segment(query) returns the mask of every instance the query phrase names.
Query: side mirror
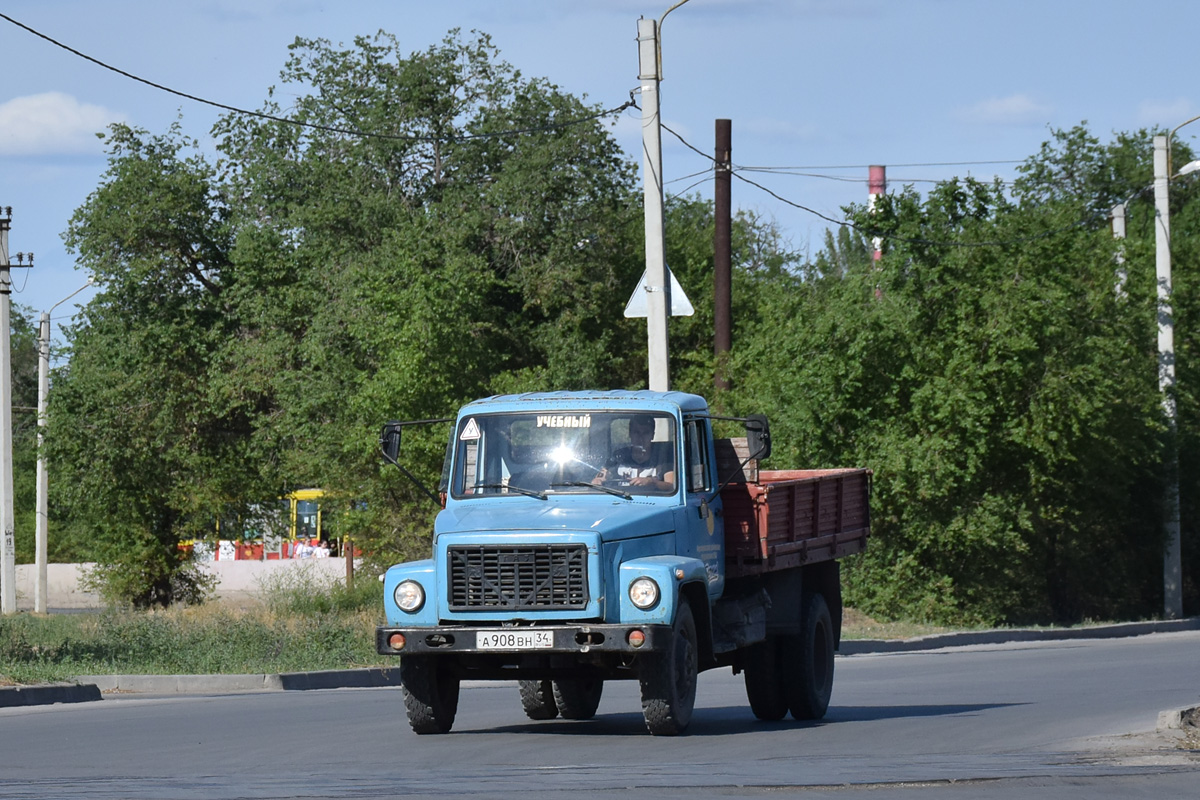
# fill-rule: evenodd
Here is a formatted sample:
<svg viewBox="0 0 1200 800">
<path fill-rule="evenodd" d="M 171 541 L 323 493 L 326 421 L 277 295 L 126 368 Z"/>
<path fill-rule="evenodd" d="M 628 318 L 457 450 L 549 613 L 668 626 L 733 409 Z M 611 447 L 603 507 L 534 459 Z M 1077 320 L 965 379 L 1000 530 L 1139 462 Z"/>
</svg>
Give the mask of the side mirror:
<svg viewBox="0 0 1200 800">
<path fill-rule="evenodd" d="M 748 449 L 750 457 L 761 461 L 769 457 L 771 450 L 771 442 L 768 419 L 766 415 L 748 415 L 745 423 L 747 438 Z"/>
<path fill-rule="evenodd" d="M 380 447 L 385 458 L 392 463 L 396 463 L 399 457 L 401 441 L 401 432 L 402 424 L 398 422 L 392 422 L 385 425 L 382 430 L 380 437 Z"/>
</svg>

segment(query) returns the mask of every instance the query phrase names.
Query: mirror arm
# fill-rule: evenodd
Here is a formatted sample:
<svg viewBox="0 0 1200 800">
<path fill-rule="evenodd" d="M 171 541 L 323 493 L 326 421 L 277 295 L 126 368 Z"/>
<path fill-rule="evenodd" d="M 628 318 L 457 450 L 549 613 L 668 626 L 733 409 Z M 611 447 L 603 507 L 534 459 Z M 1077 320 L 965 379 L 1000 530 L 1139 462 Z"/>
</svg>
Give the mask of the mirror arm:
<svg viewBox="0 0 1200 800">
<path fill-rule="evenodd" d="M 764 441 L 762 446 L 756 452 L 751 454 L 741 463 L 736 471 L 725 479 L 712 494 L 708 495 L 707 502 L 711 503 L 720 495 L 721 491 L 735 479 L 739 473 L 743 472 L 747 464 L 758 457 L 763 451 L 769 449 L 769 439 Z M 685 414 L 686 418 L 732 421 L 745 423 L 758 420 L 756 417 L 737 417 L 709 414 Z"/>
<path fill-rule="evenodd" d="M 385 451 L 381 453 L 385 461 L 395 466 L 418 488 L 436 503 L 442 504 L 441 498 L 433 492 L 421 481 L 395 459 L 391 458 Z M 430 419 L 392 423 L 401 427 L 413 425 L 426 425 L 453 422 L 455 418 L 441 418 L 437 419 Z M 383 442 L 381 436 L 381 451 Z"/>
<path fill-rule="evenodd" d="M 707 502 L 711 503 L 719 496 L 722 490 L 731 483 L 738 474 L 743 472 L 747 464 L 755 458 L 757 454 L 750 456 L 739 465 L 738 470 L 725 479 L 712 494 L 707 497 Z"/>
<path fill-rule="evenodd" d="M 404 467 L 396 461 L 391 461 L 394 465 L 434 502 L 440 505 L 442 503 L 441 499 Z"/>
</svg>

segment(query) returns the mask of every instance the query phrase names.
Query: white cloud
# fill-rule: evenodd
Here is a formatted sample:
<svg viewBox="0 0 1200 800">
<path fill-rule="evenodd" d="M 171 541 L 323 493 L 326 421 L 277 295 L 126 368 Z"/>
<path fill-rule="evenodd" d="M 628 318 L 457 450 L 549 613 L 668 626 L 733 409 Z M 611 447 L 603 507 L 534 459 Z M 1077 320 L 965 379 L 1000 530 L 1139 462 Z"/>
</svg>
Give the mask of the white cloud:
<svg viewBox="0 0 1200 800">
<path fill-rule="evenodd" d="M 1015 94 L 1007 97 L 986 99 L 968 107 L 959 110 L 956 115 L 967 121 L 991 125 L 1015 125 L 1042 124 L 1047 122 L 1053 110 L 1050 106 L 1038 102 L 1025 94 Z"/>
<path fill-rule="evenodd" d="M 123 120 L 125 115 L 96 105 L 81 103 L 71 96 L 58 91 L 15 98 L 0 105 L 0 155 L 28 155 L 73 154 L 99 152 L 102 146 L 95 135 L 111 123 Z"/>
<path fill-rule="evenodd" d="M 1178 98 L 1172 101 L 1156 100 L 1144 101 L 1138 106 L 1137 117 L 1139 124 L 1149 127 L 1159 127 L 1168 128 L 1194 117 L 1200 112 L 1192 101 L 1184 98 Z"/>
</svg>

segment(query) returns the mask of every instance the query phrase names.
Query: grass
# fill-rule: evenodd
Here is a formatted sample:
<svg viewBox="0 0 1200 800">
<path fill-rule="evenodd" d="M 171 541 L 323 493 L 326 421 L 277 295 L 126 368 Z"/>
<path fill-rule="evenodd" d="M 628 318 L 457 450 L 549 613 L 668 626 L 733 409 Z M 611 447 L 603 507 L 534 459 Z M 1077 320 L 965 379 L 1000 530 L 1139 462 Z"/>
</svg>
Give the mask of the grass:
<svg viewBox="0 0 1200 800">
<path fill-rule="evenodd" d="M 842 636 L 843 640 L 884 639 L 905 639 L 942 633 L 947 633 L 959 630 L 930 624 L 904 621 L 890 622 L 880 622 L 852 608 L 845 608 L 843 617 Z"/>
<path fill-rule="evenodd" d="M 338 611 L 305 615 L 281 615 L 267 608 L 241 609 L 203 606 L 159 611 L 41 616 L 21 615 L 0 619 L 0 683 L 29 684 L 69 680 L 79 674 L 176 674 L 271 673 L 384 665 L 387 661 L 374 650 L 374 630 L 379 614 L 371 611 Z"/>
<path fill-rule="evenodd" d="M 905 621 L 880 622 L 854 609 L 846 608 L 844 614 L 842 638 L 850 640 L 861 639 L 906 639 L 932 635 L 968 631 L 1002 630 L 1008 628 L 1015 628 L 1037 630 L 1050 630 L 1068 628 L 1084 628 L 1115 624 L 1111 621 L 1087 619 L 1076 624 L 1063 626 L 1038 624 L 1018 625 L 969 625 L 953 627 L 941 626 L 929 623 Z"/>
<path fill-rule="evenodd" d="M 57 615 L 24 614 L 0 617 L 0 685 L 27 684 L 67 681 L 81 674 L 180 674 L 271 673 L 391 665 L 395 662 L 374 652 L 374 629 L 382 620 L 380 584 L 371 578 L 360 579 L 350 591 L 339 581 L 321 581 L 312 572 L 297 571 L 262 586 L 262 602 L 243 608 L 214 604 L 149 611 L 126 611 Z"/>
<path fill-rule="evenodd" d="M 371 580 L 356 581 L 356 591 L 348 592 L 340 582 L 323 584 L 302 573 L 262 587 L 263 602 L 242 609 L 216 604 L 160 610 L 51 615 L 24 614 L 0 618 L 0 685 L 64 682 L 83 674 L 178 674 L 271 673 L 395 665 L 395 661 L 374 652 L 374 630 L 381 618 L 378 582 Z M 845 639 L 904 638 L 947 630 L 933 626 L 907 623 L 879 623 L 848 608 L 844 628 Z"/>
<path fill-rule="evenodd" d="M 245 609 L 216 604 L 151 611 L 112 611 L 90 614 L 43 615 L 23 614 L 0 618 L 0 685 L 56 682 L 87 674 L 178 674 L 273 673 L 395 665 L 395 660 L 375 653 L 374 628 L 382 622 L 380 583 L 366 575 L 349 590 L 337 579 L 324 579 L 311 572 L 300 570 L 277 574 L 260 586 L 261 601 Z M 843 639 L 900 639 L 950 632 L 955 629 L 913 622 L 880 622 L 851 608 L 844 611 Z"/>
</svg>

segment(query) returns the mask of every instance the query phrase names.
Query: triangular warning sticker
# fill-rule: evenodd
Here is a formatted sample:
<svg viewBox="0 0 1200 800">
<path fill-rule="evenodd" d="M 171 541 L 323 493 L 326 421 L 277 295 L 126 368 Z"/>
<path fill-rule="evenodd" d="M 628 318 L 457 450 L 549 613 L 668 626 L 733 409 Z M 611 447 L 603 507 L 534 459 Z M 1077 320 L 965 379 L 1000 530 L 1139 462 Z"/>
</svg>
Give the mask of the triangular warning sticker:
<svg viewBox="0 0 1200 800">
<path fill-rule="evenodd" d="M 469 418 L 460 436 L 460 440 L 475 440 L 480 438 L 480 430 L 474 418 Z"/>
</svg>

